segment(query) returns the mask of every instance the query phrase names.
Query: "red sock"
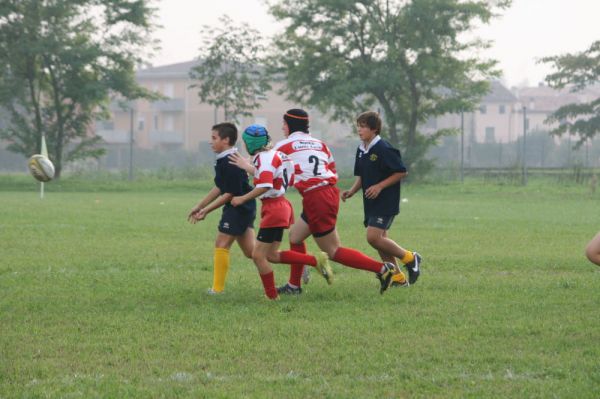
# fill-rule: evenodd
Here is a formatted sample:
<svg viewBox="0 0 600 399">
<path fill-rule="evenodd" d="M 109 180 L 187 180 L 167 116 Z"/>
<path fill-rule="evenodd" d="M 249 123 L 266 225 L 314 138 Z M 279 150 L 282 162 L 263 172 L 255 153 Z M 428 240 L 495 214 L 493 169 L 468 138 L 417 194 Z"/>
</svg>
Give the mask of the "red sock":
<svg viewBox="0 0 600 399">
<path fill-rule="evenodd" d="M 376 260 L 368 256 L 357 250 L 349 248 L 339 247 L 336 252 L 332 260 L 336 262 L 340 263 L 344 265 L 359 269 L 366 270 L 376 273 L 380 272 L 382 267 L 383 263 Z"/>
<path fill-rule="evenodd" d="M 274 299 L 277 298 L 278 294 L 275 286 L 274 275 L 274 274 L 271 270 L 271 272 L 264 274 L 260 275 L 266 296 L 270 299 Z"/>
<path fill-rule="evenodd" d="M 298 287 L 301 287 L 301 279 L 303 272 L 304 264 L 300 263 L 291 264 L 291 268 L 289 282 L 291 284 Z M 301 253 L 302 254 L 306 254 L 306 246 L 304 242 L 298 244 L 290 244 L 290 249 L 295 252 Z"/>
<path fill-rule="evenodd" d="M 289 250 L 289 251 L 279 251 L 280 257 L 280 263 L 293 264 L 298 264 L 316 266 L 317 262 L 315 256 Z"/>
</svg>

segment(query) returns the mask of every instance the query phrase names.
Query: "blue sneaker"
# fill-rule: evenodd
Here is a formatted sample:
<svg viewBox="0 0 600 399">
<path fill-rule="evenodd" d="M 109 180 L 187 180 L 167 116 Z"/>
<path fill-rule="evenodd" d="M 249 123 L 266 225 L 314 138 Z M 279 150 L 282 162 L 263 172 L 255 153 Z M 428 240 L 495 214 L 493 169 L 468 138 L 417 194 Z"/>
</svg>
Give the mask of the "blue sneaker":
<svg viewBox="0 0 600 399">
<path fill-rule="evenodd" d="M 282 286 L 277 288 L 277 290 L 278 294 L 283 295 L 298 295 L 302 294 L 302 288 L 300 287 L 293 287 L 288 284 L 290 283 L 286 283 L 286 284 Z"/>
</svg>

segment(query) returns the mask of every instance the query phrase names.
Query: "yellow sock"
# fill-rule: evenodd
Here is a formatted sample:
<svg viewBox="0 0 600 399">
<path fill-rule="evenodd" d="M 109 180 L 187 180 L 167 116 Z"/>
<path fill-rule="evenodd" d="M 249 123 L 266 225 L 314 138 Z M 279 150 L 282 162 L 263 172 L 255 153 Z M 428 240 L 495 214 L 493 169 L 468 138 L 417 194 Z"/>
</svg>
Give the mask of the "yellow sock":
<svg viewBox="0 0 600 399">
<path fill-rule="evenodd" d="M 392 281 L 400 284 L 404 284 L 406 282 L 406 278 L 403 272 L 401 271 L 398 273 L 393 275 L 392 277 Z"/>
<path fill-rule="evenodd" d="M 215 248 L 214 253 L 214 264 L 213 285 L 212 289 L 216 292 L 222 292 L 224 288 L 230 261 L 229 260 L 229 250 L 225 248 Z"/>
<path fill-rule="evenodd" d="M 401 258 L 401 262 L 404 264 L 406 264 L 414 260 L 414 256 L 413 252 L 406 250 L 405 251 L 405 255 Z"/>
</svg>

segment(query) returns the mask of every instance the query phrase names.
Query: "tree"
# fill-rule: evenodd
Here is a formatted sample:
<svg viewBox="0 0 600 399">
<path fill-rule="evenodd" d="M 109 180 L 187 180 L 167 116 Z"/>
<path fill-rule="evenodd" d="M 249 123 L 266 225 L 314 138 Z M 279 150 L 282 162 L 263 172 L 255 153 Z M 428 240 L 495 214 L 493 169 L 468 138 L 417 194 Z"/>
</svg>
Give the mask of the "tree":
<svg viewBox="0 0 600 399">
<path fill-rule="evenodd" d="M 553 64 L 556 71 L 546 76 L 546 82 L 552 87 L 558 89 L 569 87 L 571 92 L 578 92 L 593 84 L 597 84 L 600 80 L 600 40 L 595 42 L 586 50 L 579 53 L 562 55 L 543 58 L 541 62 Z M 561 136 L 566 133 L 580 136 L 575 145 L 576 149 L 600 132 L 600 97 L 589 102 L 568 104 L 559 108 L 546 119 L 548 123 L 559 123 L 558 127 L 552 130 L 551 134 Z"/>
<path fill-rule="evenodd" d="M 332 111 L 334 119 L 353 120 L 359 112 L 380 106 L 387 126 L 387 135 L 393 144 L 403 148 L 405 162 L 415 170 L 425 172 L 432 164 L 424 159 L 428 148 L 449 131 L 441 130 L 429 137 L 418 132 L 418 126 L 430 117 L 473 109 L 489 88 L 488 79 L 499 74 L 494 69 L 495 61 L 478 59 L 474 54 L 488 44 L 477 39 L 467 40 L 466 35 L 477 21 L 487 23 L 494 15 L 492 10 L 508 7 L 509 1 L 415 0 L 411 1 L 375 0 L 308 0 L 294 3 L 280 1 L 270 6 L 270 12 L 278 19 L 287 24 L 285 32 L 276 39 L 277 54 L 275 58 L 286 78 L 288 98 L 303 104 L 316 107 L 324 112 Z"/>
<path fill-rule="evenodd" d="M 26 156 L 39 152 L 41 135 L 46 134 L 49 156 L 55 165 L 58 178 L 65 163 L 79 159 L 101 156 L 105 151 L 97 145 L 103 140 L 92 133 L 90 127 L 97 120 L 108 116 L 110 97 L 114 95 L 130 99 L 149 96 L 148 92 L 136 84 L 134 70 L 143 57 L 153 26 L 151 22 L 154 11 L 145 0 L 4 0 L 0 6 L 0 105 L 6 109 L 10 116 L 8 127 L 0 131 L 0 137 L 9 142 L 8 149 Z"/>
<path fill-rule="evenodd" d="M 246 26 L 240 26 L 233 22 L 228 16 L 224 15 L 219 20 L 219 28 L 204 26 L 202 33 L 203 37 L 203 46 L 200 50 L 199 60 L 200 64 L 190 70 L 190 78 L 199 81 L 190 87 L 198 87 L 200 101 L 224 109 L 224 119 L 237 121 L 239 116 L 252 116 L 251 111 L 260 106 L 259 100 L 264 99 L 265 93 L 271 88 L 264 63 L 263 55 L 265 51 L 262 38 L 257 31 Z"/>
</svg>

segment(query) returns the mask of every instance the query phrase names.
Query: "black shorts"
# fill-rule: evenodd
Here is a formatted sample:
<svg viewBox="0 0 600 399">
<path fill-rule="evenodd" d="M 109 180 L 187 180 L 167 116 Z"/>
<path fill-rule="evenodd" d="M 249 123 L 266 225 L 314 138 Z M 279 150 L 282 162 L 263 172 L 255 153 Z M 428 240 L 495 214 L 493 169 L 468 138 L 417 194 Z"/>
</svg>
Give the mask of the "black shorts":
<svg viewBox="0 0 600 399">
<path fill-rule="evenodd" d="M 384 230 L 388 230 L 391 226 L 396 215 L 392 215 L 390 216 L 367 216 L 363 222 L 365 227 L 369 226 L 379 228 Z"/>
<path fill-rule="evenodd" d="M 241 211 L 240 209 L 232 206 L 225 206 L 223 209 L 222 216 L 218 226 L 219 232 L 234 236 L 239 236 L 245 233 L 248 228 L 253 228 L 254 221 L 256 216 L 256 212 Z"/>
<path fill-rule="evenodd" d="M 265 243 L 282 242 L 284 227 L 272 227 L 270 228 L 260 228 L 256 239 L 261 242 Z"/>
</svg>

